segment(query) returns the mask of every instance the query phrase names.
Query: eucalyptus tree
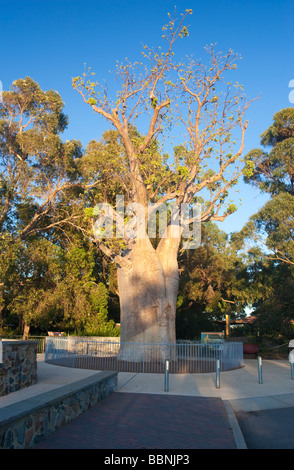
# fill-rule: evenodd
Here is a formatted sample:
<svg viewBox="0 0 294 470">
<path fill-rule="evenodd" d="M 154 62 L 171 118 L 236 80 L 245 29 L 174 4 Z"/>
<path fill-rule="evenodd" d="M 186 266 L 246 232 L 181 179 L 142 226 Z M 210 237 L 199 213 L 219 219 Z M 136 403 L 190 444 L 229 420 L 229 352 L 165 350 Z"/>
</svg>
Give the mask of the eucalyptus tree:
<svg viewBox="0 0 294 470">
<path fill-rule="evenodd" d="M 282 193 L 286 193 L 294 195 L 294 167 L 293 163 L 294 153 L 294 107 L 281 110 L 274 115 L 272 125 L 262 133 L 260 142 L 263 149 L 258 148 L 251 150 L 248 155 L 248 164 L 252 166 L 252 172 L 249 177 L 245 177 L 246 182 L 256 186 L 263 192 L 270 194 L 272 196 Z"/>
<path fill-rule="evenodd" d="M 119 236 L 123 243 L 119 244 L 112 238 L 101 232 L 96 237 L 97 245 L 117 263 L 121 316 L 121 342 L 174 342 L 176 305 L 179 283 L 178 255 L 185 226 L 177 222 L 178 211 L 171 208 L 165 230 L 156 246 L 152 245 L 148 231 L 148 222 L 153 214 L 172 202 L 176 208 L 192 206 L 203 197 L 201 221 L 217 220 L 221 221 L 237 209 L 229 199 L 229 190 L 247 168 L 247 162 L 241 161 L 247 124 L 244 117 L 249 104 L 240 85 L 228 82 L 227 74 L 235 69 L 239 56 L 230 50 L 227 54 L 216 52 L 213 44 L 206 48 L 208 61 L 190 59 L 187 63 L 175 60 L 174 50 L 175 42 L 190 35 L 185 22 L 192 10 L 186 10 L 179 20 L 170 16 L 167 25 L 163 27 L 164 49 L 144 46 L 142 62 L 132 62 L 117 63 L 116 77 L 119 83 L 116 95 L 111 96 L 103 82 L 94 82 L 91 69 L 85 70 L 83 75 L 73 79 L 73 86 L 94 112 L 112 126 L 117 132 L 125 153 L 126 163 L 124 178 L 124 189 L 121 194 L 127 207 L 140 221 L 136 230 L 126 230 L 129 220 L 123 230 L 119 225 Z M 188 140 L 179 143 L 173 159 L 160 146 L 172 134 L 171 129 L 178 131 L 176 124 L 185 132 Z M 193 215 L 199 216 L 196 211 L 192 216 L 181 215 L 181 219 L 193 223 Z M 134 125 L 139 129 L 141 137 L 133 138 Z M 159 142 L 158 152 L 153 147 L 155 141 Z M 122 197 L 118 206 L 123 211 Z"/>
<path fill-rule="evenodd" d="M 253 246 L 255 250 L 259 246 L 260 255 L 281 262 L 294 266 L 294 144 L 294 108 L 285 108 L 273 115 L 273 123 L 261 136 L 261 144 L 263 148 L 252 149 L 247 156 L 247 163 L 251 170 L 245 178 L 246 183 L 256 186 L 264 193 L 269 194 L 270 198 L 260 210 L 252 216 L 239 235 L 244 240 L 254 240 L 259 243 Z"/>
<path fill-rule="evenodd" d="M 55 243 L 47 237 L 31 237 L 26 240 L 14 239 L 7 233 L 0 238 L 0 277 L 3 282 L 0 292 L 0 330 L 2 334 L 9 329 L 18 333 L 23 332 L 26 337 L 31 329 L 40 333 L 56 329 L 71 332 L 77 331 L 89 334 L 111 334 L 115 333 L 114 322 L 108 322 L 108 292 L 106 284 L 97 265 L 97 250 L 93 244 L 84 239 L 77 233 L 66 243 Z"/>
<path fill-rule="evenodd" d="M 3 91 L 0 106 L 0 311 L 12 319 L 10 323 L 16 325 L 15 319 L 19 319 L 19 324 L 28 330 L 30 325 L 45 327 L 55 322 L 56 326 L 65 324 L 82 328 L 93 318 L 95 307 L 100 321 L 97 297 L 104 305 L 107 294 L 100 295 L 99 279 L 91 268 L 93 261 L 93 251 L 91 241 L 84 238 L 83 220 L 85 216 L 84 202 L 88 191 L 99 183 L 88 181 L 86 172 L 82 175 L 82 150 L 80 142 L 76 140 L 62 142 L 62 134 L 69 122 L 63 111 L 64 104 L 58 92 L 51 90 L 45 91 L 30 77 L 14 81 L 9 91 Z M 62 266 L 61 260 L 69 251 L 74 259 L 79 253 L 79 260 L 82 265 L 87 258 L 90 264 L 87 269 L 81 266 L 82 278 L 77 276 L 77 270 L 73 270 L 73 260 L 70 260 L 71 271 Z M 77 236 L 77 231 L 83 235 L 82 239 Z M 84 253 L 87 246 L 88 258 Z"/>
<path fill-rule="evenodd" d="M 247 156 L 248 174 L 244 177 L 247 183 L 256 187 L 262 192 L 269 195 L 269 199 L 257 213 L 253 214 L 240 232 L 233 235 L 233 239 L 240 249 L 246 249 L 251 260 L 248 270 L 252 291 L 254 313 L 258 316 L 258 327 L 260 334 L 275 340 L 282 337 L 285 339 L 293 334 L 293 328 L 291 324 L 293 317 L 294 234 L 294 108 L 285 108 L 274 114 L 272 124 L 261 135 L 261 148 L 252 149 Z"/>
<path fill-rule="evenodd" d="M 237 252 L 236 248 L 229 238 L 228 234 L 220 230 L 216 224 L 209 222 L 205 222 L 202 227 L 202 238 L 200 246 L 194 250 L 188 250 L 182 254 L 179 260 L 181 275 L 181 287 L 180 291 L 182 295 L 181 303 L 191 306 L 195 303 L 199 303 L 205 306 L 206 310 L 211 312 L 216 316 L 220 317 L 230 313 L 233 315 L 243 313 L 248 297 L 246 293 L 248 289 L 246 269 L 247 265 L 241 254 Z"/>
<path fill-rule="evenodd" d="M 14 81 L 9 91 L 3 91 L 0 106 L 0 227 L 2 231 L 9 230 L 23 240 L 35 233 L 45 231 L 49 225 L 60 224 L 67 221 L 66 215 L 63 221 L 57 220 L 56 208 L 61 197 L 81 184 L 78 178 L 76 166 L 76 161 L 81 155 L 81 143 L 74 140 L 63 143 L 61 139 L 61 133 L 65 130 L 68 121 L 63 112 L 63 103 L 59 94 L 53 90 L 43 91 L 37 83 L 29 77 Z"/>
<path fill-rule="evenodd" d="M 245 315 L 244 311 L 246 306 L 251 305 L 252 299 L 250 277 L 247 270 L 248 264 L 231 241 L 228 234 L 220 230 L 216 224 L 211 222 L 207 222 L 202 225 L 200 246 L 194 250 L 188 250 L 182 253 L 179 258 L 180 276 L 180 285 L 177 306 L 177 315 L 176 319 L 177 331 L 181 338 L 200 338 L 201 328 L 203 332 L 208 328 L 219 328 L 218 322 L 225 320 L 228 315 L 232 320 Z"/>
</svg>

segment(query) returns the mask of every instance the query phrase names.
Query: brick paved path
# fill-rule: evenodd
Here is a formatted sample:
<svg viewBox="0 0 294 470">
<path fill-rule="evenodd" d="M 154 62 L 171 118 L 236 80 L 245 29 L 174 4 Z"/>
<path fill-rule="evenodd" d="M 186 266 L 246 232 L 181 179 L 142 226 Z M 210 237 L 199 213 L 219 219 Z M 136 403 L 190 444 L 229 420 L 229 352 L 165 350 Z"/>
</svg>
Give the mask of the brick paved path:
<svg viewBox="0 0 294 470">
<path fill-rule="evenodd" d="M 98 403 L 91 409 L 54 433 L 35 447 L 37 449 L 235 449 L 236 446 L 232 430 L 229 424 L 224 404 L 220 398 L 211 398 L 183 396 L 128 393 L 113 392 L 109 397 Z"/>
</svg>

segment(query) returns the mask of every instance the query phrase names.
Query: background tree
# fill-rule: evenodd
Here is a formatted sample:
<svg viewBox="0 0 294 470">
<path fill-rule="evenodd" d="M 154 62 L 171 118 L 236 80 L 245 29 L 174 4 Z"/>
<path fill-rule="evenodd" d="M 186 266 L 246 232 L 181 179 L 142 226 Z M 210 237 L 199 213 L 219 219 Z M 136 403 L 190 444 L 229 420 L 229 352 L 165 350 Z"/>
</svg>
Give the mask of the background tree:
<svg viewBox="0 0 294 470">
<path fill-rule="evenodd" d="M 265 148 L 270 148 L 270 151 L 255 149 L 248 153 L 248 165 L 253 169 L 245 179 L 247 183 L 257 186 L 263 192 L 270 194 L 271 198 L 260 211 L 252 216 L 241 233 L 243 238 L 254 238 L 264 245 L 263 254 L 273 258 L 290 264 L 294 263 L 293 229 L 294 230 L 293 206 L 294 162 L 294 108 L 288 108 L 280 111 L 274 115 L 273 124 L 261 135 L 261 143 Z"/>
<path fill-rule="evenodd" d="M 177 333 L 178 337 L 190 339 L 200 339 L 200 332 L 207 330 L 211 331 L 220 329 L 218 322 L 223 321 L 228 314 L 232 320 L 245 315 L 244 309 L 251 302 L 249 279 L 246 262 L 237 251 L 226 233 L 221 231 L 215 223 L 207 222 L 202 225 L 201 244 L 198 249 L 185 251 L 179 259 L 180 272 L 181 271 L 177 310 Z"/>
<path fill-rule="evenodd" d="M 293 159 L 294 137 L 294 108 L 286 108 L 276 113 L 273 118 L 273 123 L 261 136 L 261 144 L 265 150 L 255 149 L 249 152 L 248 157 L 250 160 L 252 168 L 252 172 L 249 177 L 245 177 L 245 181 L 256 186 L 262 191 L 270 194 L 273 196 L 282 193 L 294 194 L 294 174 Z M 268 147 L 271 151 L 265 151 Z"/>
<path fill-rule="evenodd" d="M 275 345 L 283 343 L 293 338 L 293 308 L 294 304 L 293 287 L 293 267 L 287 263 L 266 259 L 254 258 L 249 268 L 249 277 L 253 300 L 252 305 L 253 309 L 253 313 L 257 318 L 255 325 L 255 329 L 258 334 L 258 340 L 261 342 L 268 342 Z"/>
<path fill-rule="evenodd" d="M 97 330 L 107 322 L 107 307 L 108 297 L 102 271 L 102 259 L 90 240 L 86 238 L 85 224 L 87 193 L 97 185 L 97 193 L 101 190 L 102 175 L 93 184 L 81 162 L 82 154 L 81 144 L 76 140 L 62 142 L 61 135 L 67 124 L 67 117 L 62 113 L 63 105 L 60 95 L 52 90 L 44 91 L 30 78 L 15 80 L 9 92 L 4 90 L 0 107 L 0 260 L 0 316 L 2 329 L 6 325 L 28 331 L 31 326 L 45 332 L 51 326 L 68 330 L 79 329 L 90 331 L 90 323 Z"/>
<path fill-rule="evenodd" d="M 212 45 L 207 49 L 210 59 L 208 64 L 192 60 L 185 64 L 174 60 L 173 46 L 178 39 L 189 34 L 184 22 L 192 10 L 187 10 L 178 22 L 170 17 L 170 21 L 163 29 L 167 47 L 165 51 L 151 49 L 145 46 L 143 54 L 146 65 L 128 62 L 117 65 L 117 78 L 122 83 L 113 101 L 105 88 L 90 80 L 90 71 L 73 79 L 73 87 L 79 92 L 86 103 L 116 129 L 125 153 L 127 165 L 124 194 L 126 203 L 135 203 L 143 207 L 147 221 L 148 203 L 152 203 L 154 211 L 167 202 L 174 201 L 179 208 L 182 203 L 193 204 L 200 193 L 205 193 L 201 221 L 223 220 L 237 208 L 228 201 L 229 191 L 247 167 L 247 163 L 241 161 L 247 124 L 243 118 L 248 105 L 242 93 L 242 87 L 227 82 L 226 73 L 236 68 L 237 55 L 230 51 L 226 54 L 216 53 Z M 114 259 L 117 265 L 121 316 L 121 342 L 175 342 L 175 318 L 179 279 L 177 255 L 180 247 L 181 233 L 174 238 L 175 220 L 170 216 L 166 231 L 156 248 L 151 244 L 146 228 L 142 237 L 125 239 L 124 251 L 115 251 L 106 238 L 97 240 L 100 247 Z M 151 153 L 152 143 L 170 129 L 172 115 L 177 116 L 176 122 L 181 123 L 186 130 L 188 140 L 174 156 L 173 162 L 161 152 Z M 136 122 L 145 122 L 146 128 L 138 139 L 133 139 L 133 129 Z M 128 357 L 128 351 L 121 351 L 121 357 Z"/>
<path fill-rule="evenodd" d="M 2 92 L 2 101 L 0 105 L 0 158 L 0 228 L 12 232 L 22 240 L 26 239 L 29 235 L 47 230 L 57 224 L 62 225 L 68 221 L 68 216 L 59 221 L 60 213 L 56 210 L 60 201 L 71 191 L 81 186 L 77 173 L 76 162 L 81 155 L 81 144 L 77 141 L 62 142 L 60 135 L 67 126 L 67 117 L 62 113 L 63 104 L 60 96 L 57 92 L 49 90 L 45 92 L 30 78 L 15 80 L 10 91 Z"/>
<path fill-rule="evenodd" d="M 255 214 L 251 218 L 241 231 L 233 236 L 234 241 L 239 244 L 239 248 L 247 249 L 252 261 L 249 272 L 255 298 L 254 312 L 258 317 L 258 326 L 260 333 L 276 340 L 280 336 L 287 337 L 293 335 L 293 328 L 290 321 L 294 319 L 293 311 L 294 227 L 294 195 L 293 191 L 294 173 L 294 108 L 287 108 L 276 113 L 273 118 L 273 123 L 261 136 L 261 143 L 264 149 L 255 149 L 249 152 L 247 157 L 250 170 L 245 178 L 246 183 L 257 186 L 261 191 L 270 194 L 270 200 Z"/>
</svg>

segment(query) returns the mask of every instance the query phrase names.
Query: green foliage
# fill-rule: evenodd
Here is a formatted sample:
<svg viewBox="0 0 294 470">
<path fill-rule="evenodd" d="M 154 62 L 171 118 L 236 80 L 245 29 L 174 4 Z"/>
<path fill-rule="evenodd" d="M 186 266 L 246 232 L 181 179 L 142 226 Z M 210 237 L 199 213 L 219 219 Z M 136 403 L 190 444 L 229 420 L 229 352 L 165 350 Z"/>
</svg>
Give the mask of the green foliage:
<svg viewBox="0 0 294 470">
<path fill-rule="evenodd" d="M 178 339 L 185 340 L 191 340 L 200 341 L 201 337 L 201 332 L 210 331 L 218 331 L 222 330 L 215 322 L 215 316 L 210 312 L 205 311 L 205 304 L 195 303 L 189 308 L 185 308 L 177 310 L 176 323 L 176 335 Z"/>
<path fill-rule="evenodd" d="M 273 123 L 261 136 L 261 144 L 264 146 L 268 146 L 275 147 L 277 144 L 286 140 L 289 138 L 294 137 L 294 107 L 284 109 L 276 113 L 273 118 Z"/>
<path fill-rule="evenodd" d="M 255 164 L 254 173 L 247 177 L 246 182 L 256 185 L 263 191 L 271 194 L 271 198 L 260 211 L 252 216 L 241 232 L 244 241 L 249 238 L 257 240 L 264 245 L 264 251 L 268 256 L 272 256 L 281 261 L 294 263 L 294 249 L 293 242 L 294 220 L 293 216 L 294 202 L 294 169 L 294 108 L 289 108 L 280 111 L 274 115 L 274 123 L 262 135 L 261 144 L 269 146 L 273 149 L 268 153 L 258 149 L 252 150 L 247 157 L 247 163 Z"/>
<path fill-rule="evenodd" d="M 97 282 L 95 251 L 92 246 L 79 244 L 68 246 L 64 249 L 53 244 L 46 239 L 38 240 L 25 244 L 21 241 L 17 251 L 14 247 L 14 255 L 9 264 L 3 265 L 3 260 L 1 256 L 1 272 L 5 273 L 4 303 L 6 307 L 6 321 L 21 329 L 24 324 L 45 332 L 53 328 L 70 331 L 81 329 L 85 331 L 104 329 L 110 333 L 114 328 L 113 322 L 108 322 L 108 290 L 103 282 Z"/>
<path fill-rule="evenodd" d="M 294 108 L 286 108 L 275 114 L 273 120 L 273 124 L 261 135 L 261 144 L 265 147 L 269 147 L 273 148 L 269 152 L 259 149 L 255 149 L 249 152 L 246 158 L 246 165 L 245 182 L 258 186 L 261 191 L 268 193 L 275 196 L 281 192 L 287 192 L 293 195 L 294 191 L 293 183 L 294 181 Z"/>
<path fill-rule="evenodd" d="M 284 256 L 285 260 L 294 260 L 294 240 L 293 236 L 294 232 L 294 197 L 288 193 L 280 193 L 267 203 L 264 206 L 257 214 L 252 217 L 254 224 L 256 230 L 266 236 L 266 245 L 269 250 L 281 257 Z"/>
<path fill-rule="evenodd" d="M 63 103 L 59 94 L 52 90 L 44 91 L 30 77 L 14 81 L 9 91 L 4 92 L 0 107 L 0 329 L 13 329 L 21 332 L 25 325 L 43 333 L 52 329 L 71 331 L 78 328 L 86 330 L 93 328 L 115 333 L 113 322 L 108 321 L 108 292 L 105 260 L 87 236 L 91 230 L 93 212 L 89 207 L 89 187 L 95 192 L 94 173 L 87 173 L 80 142 L 76 140 L 62 142 L 61 135 L 69 122 L 63 112 Z M 96 177 L 100 168 L 99 161 L 96 167 Z"/>
<path fill-rule="evenodd" d="M 246 162 L 246 165 L 244 171 L 244 179 L 247 181 L 249 181 L 250 177 L 252 177 L 254 173 L 255 164 L 252 160 L 248 159 Z"/>
<path fill-rule="evenodd" d="M 256 290 L 255 301 L 253 305 L 254 309 L 254 313 L 258 318 L 256 326 L 260 339 L 266 339 L 271 340 L 277 343 L 282 340 L 287 341 L 293 338 L 293 326 L 291 322 L 294 318 L 293 312 L 294 306 L 294 298 L 293 294 L 294 282 L 294 272 L 293 267 L 285 263 L 281 263 L 277 264 L 273 261 L 269 261 L 263 260 L 263 262 L 253 264 L 250 273 L 251 281 Z"/>
<path fill-rule="evenodd" d="M 63 143 L 60 136 L 67 126 L 68 120 L 63 111 L 63 103 L 59 94 L 53 90 L 45 91 L 29 77 L 15 81 L 12 85 L 10 90 L 2 92 L 2 100 L 0 104 L 0 229 L 20 234 L 21 238 L 25 239 L 32 231 L 40 230 L 48 224 L 51 216 L 57 215 L 54 211 L 56 206 L 69 191 L 71 187 L 76 187 L 78 177 L 76 163 L 81 156 L 81 145 L 79 141 L 74 140 Z"/>
<path fill-rule="evenodd" d="M 77 329 L 79 330 L 74 331 L 74 335 L 81 336 L 88 336 L 111 337 L 120 337 L 120 329 L 115 324 L 113 320 L 106 322 L 101 322 L 96 317 L 89 322 L 89 323 L 84 325 L 82 329 Z"/>
<path fill-rule="evenodd" d="M 180 270 L 182 270 L 177 308 L 177 330 L 186 338 L 192 339 L 197 333 L 200 338 L 200 332 L 208 328 L 212 329 L 217 328 L 217 322 L 213 327 L 215 321 L 224 319 L 225 314 L 231 314 L 232 317 L 242 315 L 245 307 L 250 301 L 250 287 L 248 283 L 248 275 L 246 269 L 246 265 L 236 251 L 234 244 L 231 244 L 226 233 L 219 230 L 215 224 L 209 222 L 202 225 L 202 238 L 200 248 L 184 253 L 180 261 Z M 185 323 L 187 328 L 183 328 Z"/>
<path fill-rule="evenodd" d="M 89 98 L 88 103 L 91 105 L 96 105 L 97 103 L 97 101 L 93 98 Z"/>
<path fill-rule="evenodd" d="M 253 149 L 246 157 L 249 172 L 245 174 L 245 181 L 256 186 L 262 191 L 271 195 L 269 201 L 255 214 L 250 219 L 240 232 L 233 237 L 238 249 L 244 249 L 247 245 L 247 252 L 250 263 L 248 271 L 253 301 L 254 313 L 258 316 L 257 327 L 260 336 L 277 342 L 282 339 L 287 340 L 293 337 L 293 328 L 290 321 L 294 319 L 293 309 L 294 305 L 293 287 L 294 261 L 294 162 L 294 108 L 287 108 L 276 113 L 273 118 L 273 123 L 261 136 L 261 143 L 264 149 Z"/>
<path fill-rule="evenodd" d="M 145 48 L 143 52 L 144 62 L 117 64 L 117 79 L 121 85 L 114 97 L 109 96 L 107 87 L 93 81 L 90 69 L 81 76 L 73 79 L 73 86 L 91 109 L 104 117 L 116 129 L 105 133 L 100 141 L 90 141 L 84 152 L 79 141 L 62 142 L 61 135 L 67 125 L 68 119 L 63 113 L 63 104 L 58 92 L 44 91 L 30 77 L 14 82 L 11 90 L 3 93 L 3 101 L 0 105 L 0 228 L 18 243 L 12 272 L 9 263 L 3 262 L 3 270 L 6 274 L 2 294 L 5 319 L 15 316 L 23 323 L 47 329 L 52 326 L 73 331 L 112 331 L 113 323 L 109 323 L 107 315 L 110 295 L 117 300 L 117 287 L 113 281 L 113 267 L 102 254 L 98 255 L 92 240 L 93 207 L 100 202 L 114 203 L 116 194 L 124 195 L 126 202 L 155 203 L 172 201 L 192 203 L 202 197 L 198 192 L 206 191 L 203 220 L 222 220 L 236 210 L 236 206 L 228 201 L 229 191 L 243 171 L 238 166 L 243 144 L 235 150 L 236 141 L 231 142 L 232 134 L 239 130 L 242 143 L 247 126 L 243 119 L 247 106 L 240 84 L 223 83 L 223 74 L 235 69 L 237 56 L 231 50 L 225 55 L 215 52 L 213 44 L 206 49 L 210 57 L 208 65 L 191 60 L 186 64 L 175 61 L 173 49 L 175 41 L 190 35 L 184 19 L 193 12 L 188 8 L 180 20 L 171 17 L 164 28 L 165 50 Z M 205 243 L 191 257 L 185 255 L 190 277 L 182 288 L 179 305 L 183 311 L 189 301 L 199 304 L 215 316 L 224 314 L 228 305 L 235 305 L 234 311 L 238 311 L 243 301 L 239 284 L 233 280 L 241 266 L 235 254 L 231 253 L 224 237 L 208 224 Z M 176 148 L 173 161 L 161 151 L 158 139 L 170 130 L 172 123 L 181 123 L 188 133 L 189 142 Z M 126 247 L 126 243 L 109 239 L 103 246 L 104 251 L 115 259 Z M 139 133 L 134 124 L 144 116 L 148 116 L 145 132 Z M 249 161 L 246 168 L 248 178 L 253 171 Z M 18 283 L 12 283 L 15 275 Z"/>
</svg>

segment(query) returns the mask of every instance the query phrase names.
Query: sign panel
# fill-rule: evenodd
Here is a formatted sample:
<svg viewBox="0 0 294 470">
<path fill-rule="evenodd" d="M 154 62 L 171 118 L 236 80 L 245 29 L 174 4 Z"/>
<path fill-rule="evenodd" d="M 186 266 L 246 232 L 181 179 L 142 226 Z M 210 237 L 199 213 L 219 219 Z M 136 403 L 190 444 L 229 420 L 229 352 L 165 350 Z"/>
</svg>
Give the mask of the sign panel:
<svg viewBox="0 0 294 470">
<path fill-rule="evenodd" d="M 201 341 L 205 343 L 214 341 L 213 342 L 217 341 L 222 342 L 224 341 L 224 332 L 202 332 L 201 335 Z"/>
</svg>

